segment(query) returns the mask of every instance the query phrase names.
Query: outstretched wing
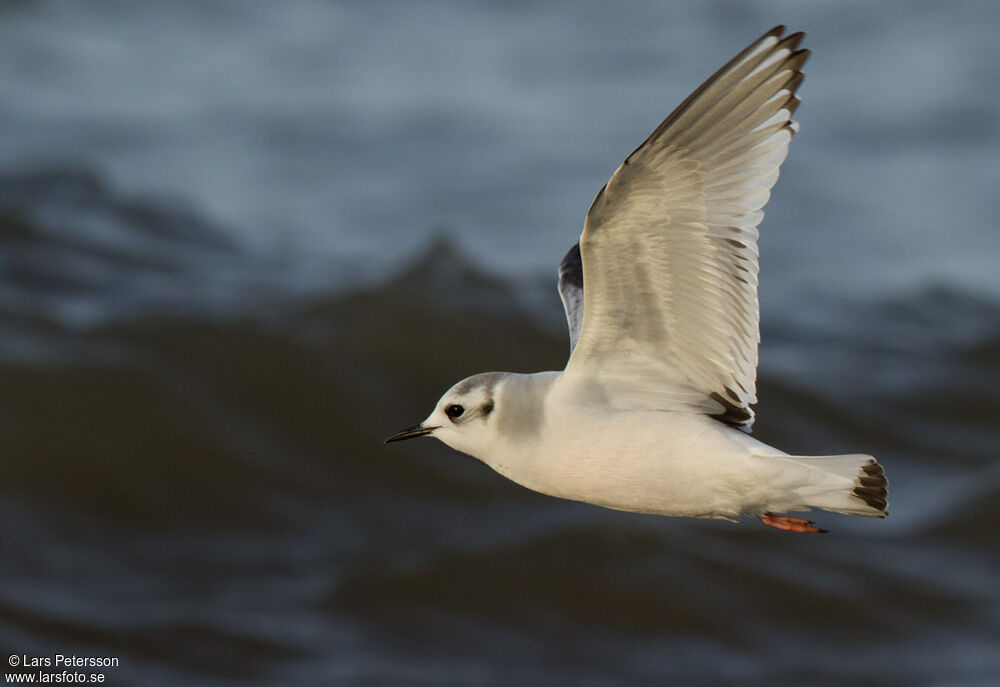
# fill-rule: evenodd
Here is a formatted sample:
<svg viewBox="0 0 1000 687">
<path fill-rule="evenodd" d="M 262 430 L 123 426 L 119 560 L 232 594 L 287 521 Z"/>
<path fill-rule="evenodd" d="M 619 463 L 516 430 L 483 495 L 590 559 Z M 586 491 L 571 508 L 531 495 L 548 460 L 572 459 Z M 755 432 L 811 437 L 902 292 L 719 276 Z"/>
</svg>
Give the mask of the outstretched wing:
<svg viewBox="0 0 1000 687">
<path fill-rule="evenodd" d="M 757 228 L 796 126 L 791 117 L 800 102 L 795 96 L 809 51 L 796 49 L 804 34 L 798 33 L 782 38 L 784 27 L 774 28 L 745 49 L 688 97 L 616 171 L 591 204 L 580 243 L 585 286 L 582 326 L 564 375 L 596 387 L 605 400 L 623 407 L 672 409 L 694 408 L 739 426 L 752 423 L 759 335 Z"/>
</svg>

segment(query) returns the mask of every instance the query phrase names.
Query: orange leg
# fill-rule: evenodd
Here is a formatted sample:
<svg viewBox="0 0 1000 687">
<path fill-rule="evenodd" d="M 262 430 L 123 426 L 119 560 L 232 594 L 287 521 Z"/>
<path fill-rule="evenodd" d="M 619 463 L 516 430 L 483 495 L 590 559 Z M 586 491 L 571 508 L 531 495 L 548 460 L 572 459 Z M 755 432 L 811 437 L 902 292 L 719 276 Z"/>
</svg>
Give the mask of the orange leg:
<svg viewBox="0 0 1000 687">
<path fill-rule="evenodd" d="M 812 522 L 804 519 L 793 518 L 786 516 L 776 516 L 768 512 L 758 517 L 764 525 L 772 527 L 781 530 L 800 533 L 813 532 L 824 533 L 828 531 L 817 527 Z"/>
</svg>

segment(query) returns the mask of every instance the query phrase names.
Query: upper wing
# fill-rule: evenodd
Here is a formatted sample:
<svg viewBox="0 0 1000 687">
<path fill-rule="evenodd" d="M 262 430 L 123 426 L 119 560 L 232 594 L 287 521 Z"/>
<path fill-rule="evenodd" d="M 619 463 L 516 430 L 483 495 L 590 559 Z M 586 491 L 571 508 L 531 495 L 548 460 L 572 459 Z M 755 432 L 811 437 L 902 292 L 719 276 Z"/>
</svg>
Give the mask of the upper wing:
<svg viewBox="0 0 1000 687">
<path fill-rule="evenodd" d="M 566 254 L 560 263 L 558 285 L 560 296 L 563 303 L 569 329 L 571 354 L 578 341 L 583 318 L 583 267 L 579 244 L 577 242 Z"/>
<path fill-rule="evenodd" d="M 796 49 L 804 34 L 797 33 L 782 39 L 783 27 L 776 27 L 746 48 L 688 97 L 618 169 L 596 197 L 588 213 L 580 244 L 585 282 L 582 329 L 564 374 L 595 387 L 607 401 L 625 407 L 673 409 L 695 408 L 741 426 L 752 423 L 759 335 L 757 289 L 757 227 L 796 126 L 791 117 L 799 103 L 794 94 L 804 75 L 799 71 L 810 53 Z"/>
</svg>

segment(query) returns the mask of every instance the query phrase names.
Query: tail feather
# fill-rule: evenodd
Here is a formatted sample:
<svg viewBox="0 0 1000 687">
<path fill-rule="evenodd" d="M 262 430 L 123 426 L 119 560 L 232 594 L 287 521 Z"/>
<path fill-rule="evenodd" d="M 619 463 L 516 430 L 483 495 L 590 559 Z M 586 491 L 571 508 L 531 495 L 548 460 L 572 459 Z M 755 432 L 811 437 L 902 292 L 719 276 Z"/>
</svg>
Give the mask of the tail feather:
<svg viewBox="0 0 1000 687">
<path fill-rule="evenodd" d="M 778 459 L 786 464 L 774 486 L 780 491 L 769 511 L 786 512 L 797 510 L 821 509 L 841 513 L 883 518 L 887 517 L 888 497 L 888 481 L 880 464 L 871 456 L 859 454 L 829 456 L 768 456 L 769 460 Z"/>
<path fill-rule="evenodd" d="M 887 517 L 888 493 L 888 481 L 881 466 L 872 458 L 861 466 L 860 472 L 852 489 L 852 495 L 864 501 L 868 506 L 881 512 L 881 517 Z"/>
</svg>

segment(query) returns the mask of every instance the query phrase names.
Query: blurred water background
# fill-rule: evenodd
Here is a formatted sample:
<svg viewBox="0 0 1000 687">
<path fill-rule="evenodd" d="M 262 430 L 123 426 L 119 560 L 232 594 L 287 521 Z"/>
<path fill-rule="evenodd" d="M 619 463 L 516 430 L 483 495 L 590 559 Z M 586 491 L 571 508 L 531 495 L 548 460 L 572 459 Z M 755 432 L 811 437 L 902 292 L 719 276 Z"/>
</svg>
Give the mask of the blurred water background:
<svg viewBox="0 0 1000 687">
<path fill-rule="evenodd" d="M 117 656 L 109 685 L 1000 685 L 1000 459 L 1000 230 L 1000 3 L 736 2 L 319 2 L 6 0 L 0 8 L 0 649 L 16 654 Z M 451 382 L 477 371 L 560 369 L 568 349 L 553 271 L 580 231 L 587 204 L 620 161 L 699 83 L 745 44 L 778 22 L 809 32 L 801 126 L 762 225 L 762 335 L 757 436 L 794 453 L 873 452 L 891 477 L 890 517 L 884 522 L 817 514 L 831 535 L 787 536 L 748 520 L 739 526 L 617 513 L 528 493 L 433 441 L 383 447 L 387 433 L 423 418 Z"/>
</svg>

